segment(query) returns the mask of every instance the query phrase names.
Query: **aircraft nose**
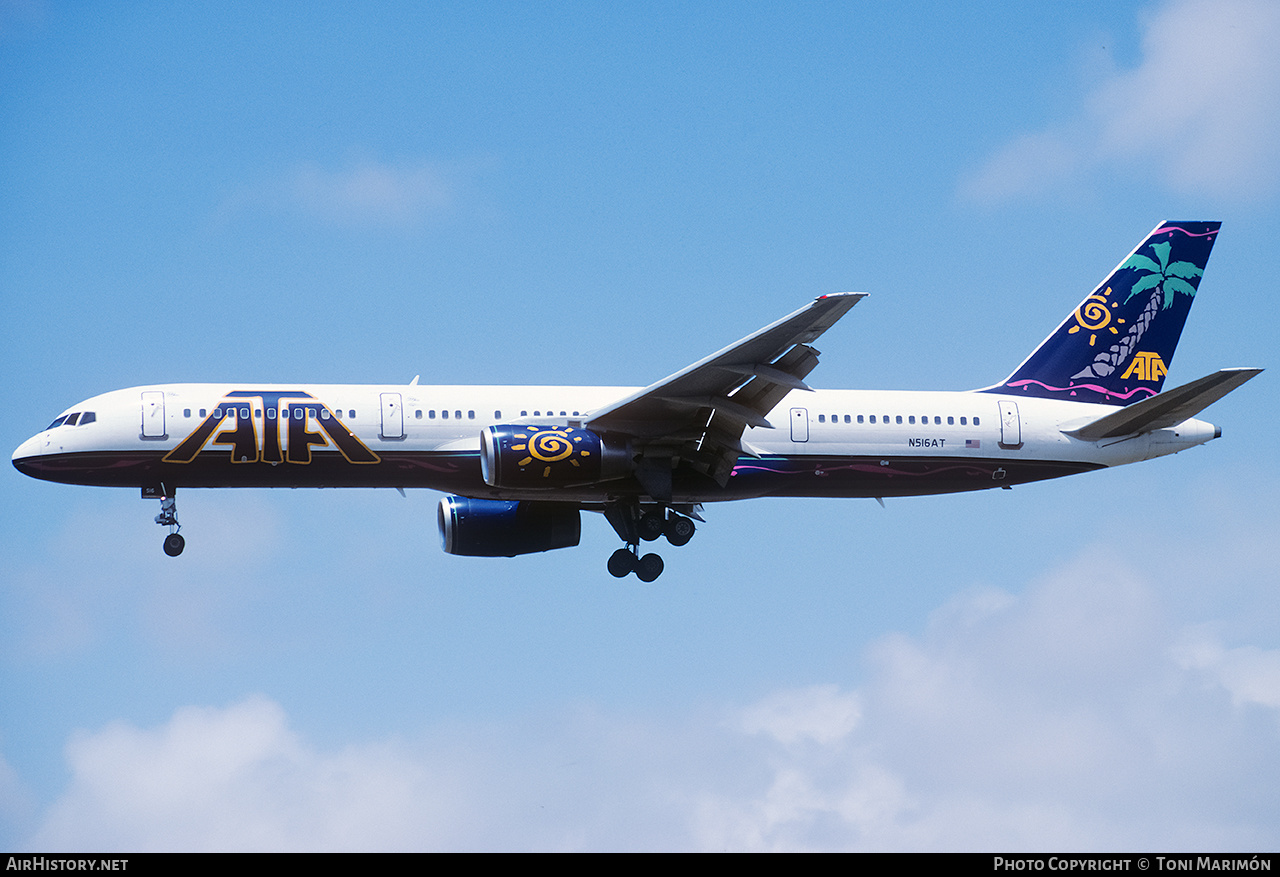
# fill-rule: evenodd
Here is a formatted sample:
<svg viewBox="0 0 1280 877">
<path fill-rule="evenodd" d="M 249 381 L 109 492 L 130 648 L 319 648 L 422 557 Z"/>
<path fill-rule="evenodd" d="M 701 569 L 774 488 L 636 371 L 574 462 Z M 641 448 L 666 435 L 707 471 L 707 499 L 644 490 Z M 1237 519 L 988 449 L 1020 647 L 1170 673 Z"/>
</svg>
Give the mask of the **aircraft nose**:
<svg viewBox="0 0 1280 877">
<path fill-rule="evenodd" d="M 41 434 L 29 438 L 17 447 L 13 453 L 11 459 L 14 466 L 18 471 L 30 476 L 34 476 L 34 468 L 32 464 L 32 458 L 39 456 L 41 445 Z"/>
</svg>

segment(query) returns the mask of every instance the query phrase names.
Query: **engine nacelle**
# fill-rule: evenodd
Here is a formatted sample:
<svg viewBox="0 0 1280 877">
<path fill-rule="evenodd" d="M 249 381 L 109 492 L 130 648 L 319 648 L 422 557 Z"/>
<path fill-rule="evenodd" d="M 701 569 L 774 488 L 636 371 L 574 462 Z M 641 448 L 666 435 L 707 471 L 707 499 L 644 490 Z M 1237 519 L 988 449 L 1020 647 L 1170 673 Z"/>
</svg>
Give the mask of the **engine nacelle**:
<svg viewBox="0 0 1280 877">
<path fill-rule="evenodd" d="M 576 546 L 580 540 L 581 526 L 580 509 L 574 504 L 530 501 L 499 501 L 447 496 L 442 499 L 438 508 L 438 523 L 443 549 L 446 553 L 465 556 L 506 557 Z"/>
<path fill-rule="evenodd" d="M 552 488 L 593 484 L 626 476 L 635 469 L 626 443 L 577 427 L 504 425 L 494 425 L 481 432 L 481 467 L 484 480 L 490 486 L 508 488 Z"/>
</svg>

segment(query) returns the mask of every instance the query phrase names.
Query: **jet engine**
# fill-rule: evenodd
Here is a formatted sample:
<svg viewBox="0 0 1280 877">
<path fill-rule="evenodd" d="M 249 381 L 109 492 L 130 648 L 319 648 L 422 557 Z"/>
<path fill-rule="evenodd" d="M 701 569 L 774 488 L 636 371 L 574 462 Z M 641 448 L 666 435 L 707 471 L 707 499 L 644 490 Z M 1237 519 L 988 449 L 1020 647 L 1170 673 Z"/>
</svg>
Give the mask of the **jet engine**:
<svg viewBox="0 0 1280 877">
<path fill-rule="evenodd" d="M 635 469 L 627 444 L 579 427 L 494 425 L 481 432 L 481 467 L 484 480 L 490 486 L 506 488 L 549 488 L 593 484 L 626 476 Z"/>
<path fill-rule="evenodd" d="M 466 556 L 507 557 L 575 546 L 579 544 L 581 529 L 580 509 L 574 504 L 530 501 L 498 501 L 445 496 L 438 506 L 438 523 L 443 549 L 446 553 Z"/>
</svg>

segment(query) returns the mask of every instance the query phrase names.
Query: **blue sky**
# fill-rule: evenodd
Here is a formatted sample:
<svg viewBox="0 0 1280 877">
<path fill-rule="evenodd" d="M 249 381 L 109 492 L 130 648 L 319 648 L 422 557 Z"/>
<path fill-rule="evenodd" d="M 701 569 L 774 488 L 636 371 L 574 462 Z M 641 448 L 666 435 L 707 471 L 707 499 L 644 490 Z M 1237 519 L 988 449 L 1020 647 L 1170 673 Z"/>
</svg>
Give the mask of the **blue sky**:
<svg viewBox="0 0 1280 877">
<path fill-rule="evenodd" d="M 831 290 L 873 294 L 822 339 L 814 386 L 961 390 L 999 381 L 1161 219 L 1224 221 L 1169 379 L 1179 385 L 1223 366 L 1271 366 L 1276 346 L 1271 233 L 1280 215 L 1280 13 L 1271 3 L 1231 3 L 737 4 L 200 5 L 0 3 L 0 395 L 4 444 L 11 449 L 75 401 L 115 388 L 170 381 L 648 384 Z M 580 548 L 511 560 L 459 559 L 440 553 L 429 491 L 189 491 L 179 499 L 188 549 L 177 561 L 162 555 L 154 505 L 132 491 L 58 486 L 6 474 L 0 540 L 0 847 L 12 849 L 1275 849 L 1280 842 L 1280 557 L 1275 395 L 1270 371 L 1209 410 L 1224 439 L 1169 459 L 1007 491 L 887 502 L 768 500 L 708 508 L 708 522 L 651 586 L 606 575 L 613 531 L 588 517 Z"/>
</svg>

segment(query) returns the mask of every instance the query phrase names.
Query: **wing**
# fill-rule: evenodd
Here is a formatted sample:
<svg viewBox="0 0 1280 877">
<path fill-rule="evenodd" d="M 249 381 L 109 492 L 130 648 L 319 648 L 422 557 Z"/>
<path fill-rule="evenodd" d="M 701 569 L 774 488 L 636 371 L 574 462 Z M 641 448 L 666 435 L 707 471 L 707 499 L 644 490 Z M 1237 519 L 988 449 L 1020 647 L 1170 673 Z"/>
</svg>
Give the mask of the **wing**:
<svg viewBox="0 0 1280 877">
<path fill-rule="evenodd" d="M 655 500 L 670 499 L 672 471 L 683 463 L 725 484 L 740 453 L 753 453 L 741 440 L 746 426 L 773 428 L 765 417 L 790 390 L 810 388 L 802 381 L 818 363 L 818 351 L 808 346 L 864 297 L 866 293 L 840 293 L 821 296 L 806 306 L 726 348 L 611 405 L 590 413 L 583 426 L 601 433 L 618 433 L 630 436 L 639 455 L 637 477 Z"/>
</svg>

